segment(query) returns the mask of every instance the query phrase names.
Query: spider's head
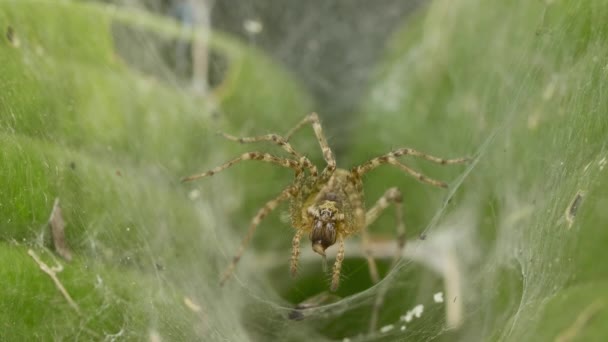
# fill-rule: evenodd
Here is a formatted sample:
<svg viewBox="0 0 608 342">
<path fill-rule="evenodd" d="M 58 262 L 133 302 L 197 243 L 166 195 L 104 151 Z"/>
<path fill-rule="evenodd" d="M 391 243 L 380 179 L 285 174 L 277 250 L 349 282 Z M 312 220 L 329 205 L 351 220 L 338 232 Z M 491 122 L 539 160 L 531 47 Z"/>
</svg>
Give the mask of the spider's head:
<svg viewBox="0 0 608 342">
<path fill-rule="evenodd" d="M 337 234 L 337 226 L 339 222 L 344 220 L 344 214 L 341 213 L 337 207 L 335 202 L 327 200 L 318 205 L 319 206 L 314 205 L 308 208 L 308 213 L 311 217 L 313 223 L 312 225 L 312 229 L 309 236 L 312 243 L 312 249 L 317 253 L 325 257 L 325 250 L 336 242 Z"/>
</svg>

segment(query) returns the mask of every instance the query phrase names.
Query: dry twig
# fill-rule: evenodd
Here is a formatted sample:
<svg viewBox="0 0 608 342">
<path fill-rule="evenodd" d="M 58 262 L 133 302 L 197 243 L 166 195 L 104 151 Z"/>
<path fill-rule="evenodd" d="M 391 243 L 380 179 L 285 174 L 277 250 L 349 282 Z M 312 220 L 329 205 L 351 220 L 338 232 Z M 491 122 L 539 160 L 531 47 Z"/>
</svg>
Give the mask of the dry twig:
<svg viewBox="0 0 608 342">
<path fill-rule="evenodd" d="M 58 289 L 62 294 L 67 301 L 70 306 L 79 314 L 81 313 L 79 307 L 69 294 L 58 278 L 56 274 L 60 272 L 64 269 L 60 264 L 53 268 L 50 267 L 40 259 L 38 255 L 32 250 L 28 248 L 28 255 L 30 255 L 38 265 L 41 270 L 50 276 L 53 281 Z"/>
</svg>

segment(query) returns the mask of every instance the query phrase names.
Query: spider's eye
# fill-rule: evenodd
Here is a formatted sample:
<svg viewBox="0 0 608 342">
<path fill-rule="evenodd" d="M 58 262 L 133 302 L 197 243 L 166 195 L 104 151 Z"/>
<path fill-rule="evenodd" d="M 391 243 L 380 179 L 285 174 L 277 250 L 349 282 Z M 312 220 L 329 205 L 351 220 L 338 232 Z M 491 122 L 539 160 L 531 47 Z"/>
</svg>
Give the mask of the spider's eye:
<svg viewBox="0 0 608 342">
<path fill-rule="evenodd" d="M 331 211 L 327 209 L 323 209 L 322 211 L 321 209 L 320 217 L 324 220 L 328 220 L 333 216 Z"/>
</svg>

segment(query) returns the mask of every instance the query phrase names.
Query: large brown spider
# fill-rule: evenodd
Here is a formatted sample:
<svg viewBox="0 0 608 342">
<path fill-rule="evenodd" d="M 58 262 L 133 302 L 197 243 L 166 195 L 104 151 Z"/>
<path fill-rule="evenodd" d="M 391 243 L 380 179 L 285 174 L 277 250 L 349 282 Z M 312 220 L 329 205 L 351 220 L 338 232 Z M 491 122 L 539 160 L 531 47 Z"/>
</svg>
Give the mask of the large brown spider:
<svg viewBox="0 0 608 342">
<path fill-rule="evenodd" d="M 396 159 L 401 156 L 410 155 L 443 165 L 466 163 L 470 158 L 446 159 L 439 158 L 408 148 L 398 149 L 368 161 L 349 170 L 336 168 L 336 161 L 323 133 L 319 118 L 316 113 L 310 113 L 284 136 L 273 134 L 251 137 L 236 137 L 223 134 L 229 140 L 245 143 L 268 141 L 278 145 L 292 156 L 291 158 L 278 157 L 264 152 L 248 152 L 224 164 L 206 172 L 183 178 L 183 182 L 213 175 L 243 160 L 258 160 L 294 169 L 296 179 L 275 198 L 267 202 L 257 213 L 250 223 L 249 229 L 232 261 L 223 274 L 220 281 L 222 285 L 230 277 L 262 219 L 278 206 L 283 201 L 291 199 L 290 212 L 292 225 L 296 231 L 292 244 L 292 251 L 290 267 L 292 276 L 297 273 L 298 258 L 300 253 L 300 241 L 304 233 L 308 235 L 312 243 L 312 249 L 325 259 L 325 250 L 337 242 L 338 250 L 333 268 L 330 290 L 334 291 L 338 288 L 341 268 L 345 253 L 344 240 L 355 233 L 361 233 L 371 279 L 375 283 L 380 280 L 375 262 L 369 251 L 369 241 L 367 229 L 392 202 L 396 209 L 398 250 L 393 263 L 399 259 L 405 244 L 405 226 L 403 222 L 401 192 L 396 188 L 389 188 L 381 198 L 366 212 L 364 207 L 362 176 L 383 164 L 389 164 L 395 166 L 421 181 L 434 186 L 446 188 L 447 184 L 427 177 L 403 164 Z M 288 142 L 292 135 L 307 124 L 311 124 L 322 151 L 326 166 L 320 174 L 308 158 L 295 150 Z"/>
</svg>

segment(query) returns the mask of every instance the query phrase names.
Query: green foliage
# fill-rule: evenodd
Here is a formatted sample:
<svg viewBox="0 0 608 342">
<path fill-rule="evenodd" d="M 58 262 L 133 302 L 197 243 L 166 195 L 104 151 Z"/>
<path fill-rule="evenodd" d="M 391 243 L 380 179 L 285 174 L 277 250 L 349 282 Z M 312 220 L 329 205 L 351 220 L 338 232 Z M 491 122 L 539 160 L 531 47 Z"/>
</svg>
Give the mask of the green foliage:
<svg viewBox="0 0 608 342">
<path fill-rule="evenodd" d="M 207 195 L 230 186 L 220 182 L 204 188 L 204 197 L 195 186 L 180 186 L 179 178 L 207 166 L 237 149 L 221 148 L 214 133 L 217 129 L 237 130 L 248 116 L 267 122 L 281 114 L 304 113 L 309 101 L 287 74 L 260 54 L 221 34 L 213 35 L 212 52 L 230 63 L 216 93 L 206 98 L 178 86 L 178 82 L 164 82 L 153 69 L 134 70 L 115 47 L 117 26 L 149 34 L 138 39 L 149 44 L 129 53 L 128 58 L 154 53 L 153 47 L 175 39 L 191 40 L 175 23 L 143 13 L 123 11 L 101 5 L 72 2 L 11 1 L 0 4 L 0 20 L 4 34 L 0 44 L 0 203 L 0 272 L 6 285 L 0 292 L 0 340 L 42 339 L 110 339 L 141 340 L 156 335 L 169 340 L 191 340 L 207 338 L 212 332 L 219 338 L 242 339 L 244 329 L 230 325 L 239 304 L 237 297 L 218 302 L 217 266 L 225 264 L 214 228 L 227 224 L 225 219 L 214 214 L 222 203 L 234 201 L 234 194 L 215 202 Z M 57 262 L 47 248 L 51 240 L 47 223 L 55 198 L 59 198 L 66 225 L 66 240 L 76 258 L 70 263 L 60 260 L 65 269 L 57 275 L 80 309 L 79 315 L 26 251 L 31 247 L 51 267 Z M 212 114 L 209 98 L 221 106 L 220 116 Z M 260 104 L 269 101 L 269 94 L 276 94 L 282 101 L 272 98 L 272 107 Z M 239 108 L 250 108 L 245 117 L 237 118 L 243 111 L 233 114 Z M 247 183 L 234 176 L 231 184 Z M 256 106 L 246 105 L 256 97 Z"/>
<path fill-rule="evenodd" d="M 0 334 L 3 340 L 46 339 L 60 340 L 73 339 L 98 340 L 114 336 L 126 340 L 140 340 L 142 336 L 150 334 L 154 331 L 160 335 L 177 340 L 190 340 L 202 337 L 191 327 L 200 325 L 200 316 L 186 308 L 179 297 L 168 288 L 158 287 L 154 274 L 105 265 L 96 265 L 92 259 L 77 258 L 60 273 L 60 279 L 83 314 L 78 314 L 59 293 L 52 281 L 27 254 L 27 248 L 4 243 L 0 251 L 0 255 L 3 265 L 0 274 L 6 282 L 17 286 L 4 286 L 0 291 L 4 303 L 0 307 L 2 332 Z M 56 257 L 52 258 L 45 254 L 43 260 L 49 267 L 55 266 Z M 171 316 L 162 314 L 168 311 L 172 312 Z"/>
<path fill-rule="evenodd" d="M 606 296 L 606 267 L 600 265 L 607 239 L 605 207 L 608 181 L 604 167 L 608 153 L 608 123 L 606 90 L 608 70 L 606 35 L 608 30 L 604 17 L 608 14 L 608 4 L 603 1 L 489 2 L 471 1 L 433 1 L 425 11 L 395 35 L 389 48 L 387 60 L 379 69 L 378 78 L 363 106 L 359 137 L 370 131 L 382 132 L 378 139 L 362 139 L 352 155 L 352 160 L 363 160 L 401 143 L 439 156 L 454 157 L 466 154 L 477 155 L 477 162 L 462 183 L 454 182 L 458 193 L 442 216 L 465 209 L 476 213 L 477 221 L 469 223 L 478 233 L 477 249 L 483 256 L 482 261 L 467 267 L 465 286 L 470 297 L 466 310 L 466 323 L 456 336 L 465 340 L 552 340 L 569 328 L 583 309 Z M 397 185 L 404 189 L 410 237 L 424 231 L 431 237 L 438 227 L 427 225 L 440 206 L 441 190 L 429 189 L 388 168 L 368 177 L 368 195 L 376 199 L 387 186 Z M 440 179 L 455 179 L 460 169 L 443 168 L 412 160 L 410 164 Z M 608 335 L 603 325 L 586 322 L 576 334 L 578 340 Z M 579 190 L 584 196 L 573 223 L 569 224 L 565 214 Z M 583 297 L 573 295 L 582 285 L 595 290 Z M 377 226 L 390 233 L 391 222 L 390 217 Z M 419 294 L 411 293 L 409 303 L 421 299 Z M 447 334 L 446 340 L 455 340 L 454 334 Z"/>
<path fill-rule="evenodd" d="M 327 282 L 317 263 L 303 264 L 299 279 L 288 278 L 287 266 L 292 230 L 275 215 L 264 222 L 238 268 L 238 278 L 221 290 L 216 281 L 255 210 L 289 183 L 290 172 L 265 165 L 243 165 L 217 177 L 182 186 L 178 178 L 219 164 L 246 149 L 216 137 L 215 130 L 247 135 L 286 131 L 311 109 L 311 101 L 285 71 L 262 53 L 218 32 L 211 35 L 210 50 L 226 67 L 209 97 L 199 96 L 174 77 L 159 53 L 176 41 L 190 42 L 194 37 L 169 20 L 136 11 L 91 3 L 42 1 L 7 1 L 0 3 L 0 70 L 0 280 L 0 339 L 108 339 L 143 340 L 157 335 L 167 340 L 269 340 L 341 339 L 367 333 L 370 309 L 380 286 L 372 287 L 364 260 L 350 257 L 345 263 L 339 301 L 302 323 L 285 319 L 295 303 L 327 289 Z M 597 341 L 608 335 L 605 326 L 608 270 L 602 262 L 608 236 L 606 207 L 608 203 L 607 151 L 608 5 L 605 1 L 527 1 L 435 0 L 396 31 L 360 111 L 347 160 L 354 165 L 403 145 L 443 157 L 476 156 L 471 166 L 440 166 L 405 158 L 405 163 L 433 177 L 451 182 L 446 202 L 446 191 L 426 186 L 387 166 L 372 173 L 364 181 L 369 206 L 391 185 L 403 190 L 409 243 L 423 232 L 431 242 L 447 228 L 463 228 L 454 238 L 463 283 L 464 323 L 459 330 L 446 331 L 444 307 L 427 305 L 422 319 L 409 323 L 404 333 L 399 328 L 399 315 L 442 289 L 443 280 L 424 266 L 406 260 L 381 284 L 389 289 L 379 324 L 396 324 L 397 329 L 369 337 L 387 340 L 555 340 L 558 336 Z M 80 309 L 79 315 L 27 252 L 31 248 L 51 267 L 58 261 L 49 249 L 48 219 L 54 199 L 59 197 L 65 220 L 67 240 L 76 257 L 57 275 Z M 384 214 L 372 229 L 377 236 L 393 237 L 394 215 Z M 584 195 L 570 223 L 566 214 L 577 193 Z M 307 132 L 295 140 L 316 147 L 305 139 Z"/>
</svg>

